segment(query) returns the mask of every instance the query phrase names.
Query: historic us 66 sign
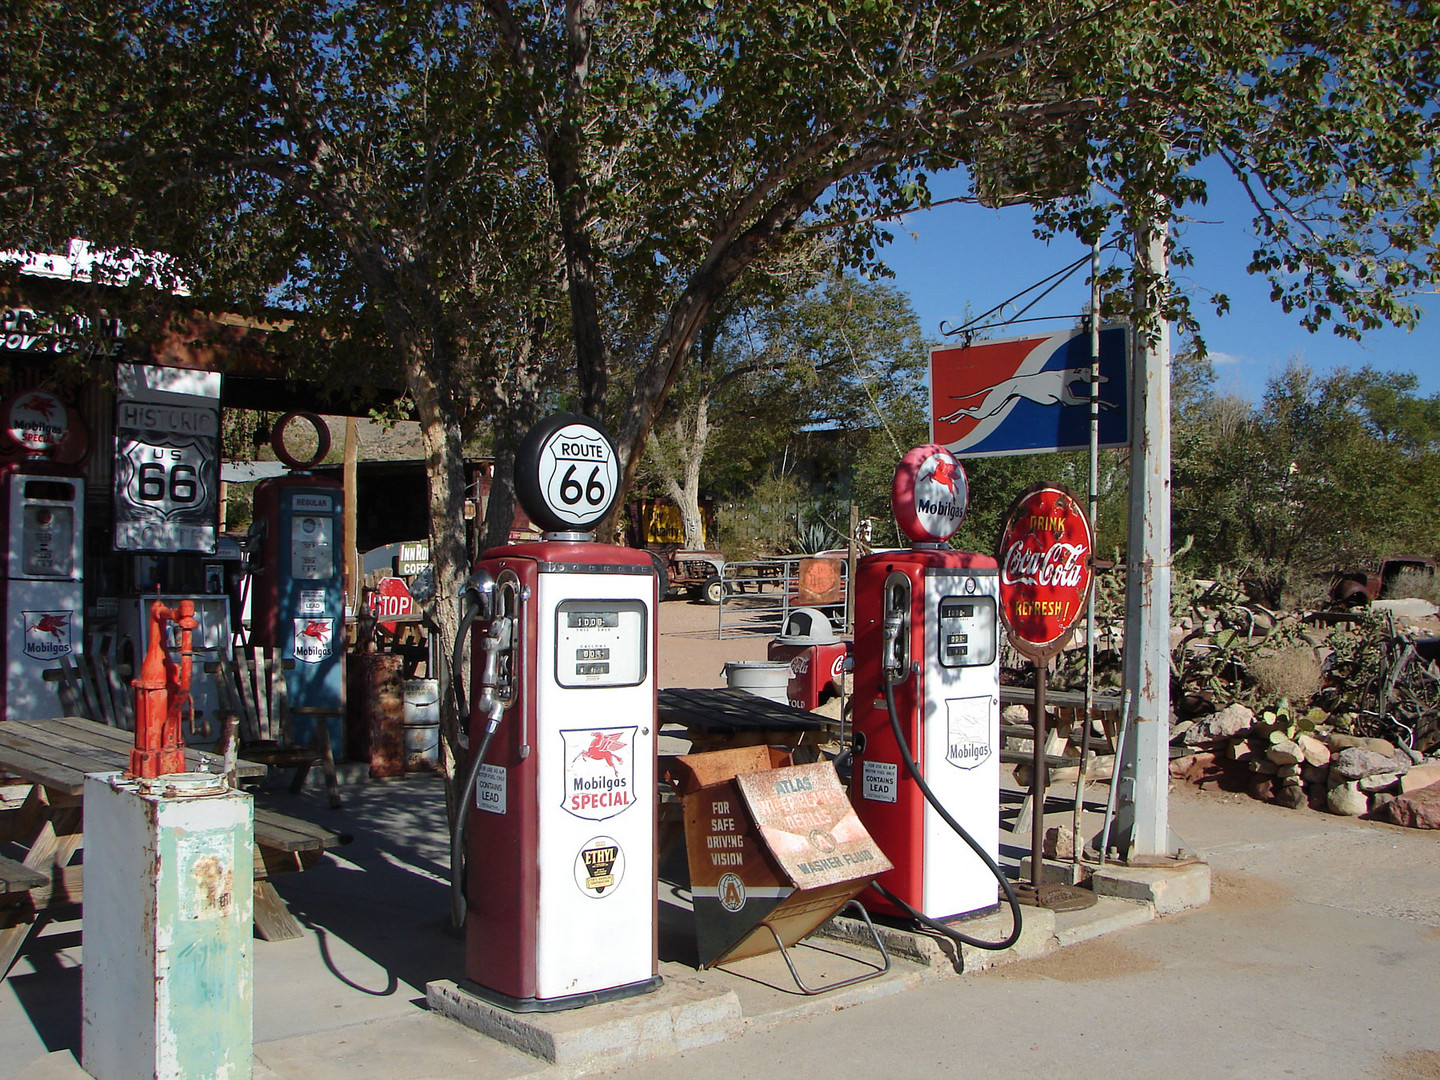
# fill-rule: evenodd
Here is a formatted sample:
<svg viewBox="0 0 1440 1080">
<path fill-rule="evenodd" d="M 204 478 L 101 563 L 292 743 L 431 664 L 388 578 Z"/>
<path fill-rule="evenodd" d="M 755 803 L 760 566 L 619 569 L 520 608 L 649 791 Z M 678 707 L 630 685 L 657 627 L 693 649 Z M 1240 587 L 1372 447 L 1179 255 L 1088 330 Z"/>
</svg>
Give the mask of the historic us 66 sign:
<svg viewBox="0 0 1440 1080">
<path fill-rule="evenodd" d="M 517 496 L 533 522 L 547 532 L 586 531 L 598 524 L 608 512 L 618 491 L 618 467 L 616 450 L 608 435 L 590 419 L 573 414 L 557 414 L 539 422 L 527 435 L 516 454 L 515 479 Z"/>
<path fill-rule="evenodd" d="M 1009 509 L 999 546 L 1001 613 L 1012 643 L 1021 654 L 1040 663 L 1059 651 L 1083 612 L 1091 584 L 1093 539 L 1090 524 L 1082 506 L 1069 491 L 1057 485 L 1038 484 L 1024 492 Z"/>
</svg>

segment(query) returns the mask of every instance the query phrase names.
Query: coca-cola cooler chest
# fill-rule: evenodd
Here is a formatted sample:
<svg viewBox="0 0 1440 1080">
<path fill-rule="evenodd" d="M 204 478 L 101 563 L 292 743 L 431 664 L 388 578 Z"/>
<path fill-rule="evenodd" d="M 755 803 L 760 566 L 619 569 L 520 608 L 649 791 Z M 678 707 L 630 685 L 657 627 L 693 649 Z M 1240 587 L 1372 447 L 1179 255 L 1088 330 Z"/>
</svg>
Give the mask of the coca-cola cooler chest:
<svg viewBox="0 0 1440 1080">
<path fill-rule="evenodd" d="M 836 635 L 827 616 L 820 610 L 812 608 L 797 608 L 789 613 L 781 635 L 771 640 L 767 652 L 767 660 L 788 662 L 792 667 L 787 692 L 788 703 L 793 707 L 808 710 L 816 709 L 825 697 L 839 695 L 851 644 Z"/>
</svg>

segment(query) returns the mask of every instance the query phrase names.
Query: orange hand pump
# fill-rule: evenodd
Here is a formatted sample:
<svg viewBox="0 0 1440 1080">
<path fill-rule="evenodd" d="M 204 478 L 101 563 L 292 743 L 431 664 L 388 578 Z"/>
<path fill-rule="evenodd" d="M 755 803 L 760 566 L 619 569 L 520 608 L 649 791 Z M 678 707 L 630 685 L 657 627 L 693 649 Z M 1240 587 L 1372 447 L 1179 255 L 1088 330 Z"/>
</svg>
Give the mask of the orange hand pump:
<svg viewBox="0 0 1440 1080">
<path fill-rule="evenodd" d="M 149 645 L 138 678 L 132 680 L 135 696 L 135 745 L 130 756 L 129 776 L 149 778 L 185 771 L 184 748 L 181 736 L 182 711 L 193 708 L 190 694 L 192 655 L 192 631 L 198 626 L 192 600 L 182 600 L 176 609 L 167 608 L 158 599 L 150 605 Z M 167 622 L 175 622 L 181 630 L 180 665 L 176 666 L 162 646 Z"/>
</svg>

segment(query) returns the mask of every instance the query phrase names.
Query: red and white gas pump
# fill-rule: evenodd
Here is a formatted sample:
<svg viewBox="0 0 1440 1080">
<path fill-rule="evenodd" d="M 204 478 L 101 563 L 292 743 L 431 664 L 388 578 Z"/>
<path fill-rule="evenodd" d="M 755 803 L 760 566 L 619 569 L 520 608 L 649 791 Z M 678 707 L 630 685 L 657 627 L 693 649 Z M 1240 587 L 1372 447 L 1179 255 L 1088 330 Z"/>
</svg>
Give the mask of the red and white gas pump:
<svg viewBox="0 0 1440 1080">
<path fill-rule="evenodd" d="M 968 493 L 964 470 L 948 449 L 930 444 L 909 451 L 897 468 L 891 495 L 895 518 L 913 546 L 866 556 L 856 565 L 852 799 L 859 818 L 895 866 L 878 880 L 883 900 L 866 893 L 866 906 L 880 913 L 934 922 L 994 910 L 999 882 L 1015 914 L 1014 930 L 1004 942 L 984 942 L 948 933 L 981 947 L 1006 948 L 1019 936 L 1020 918 L 1013 891 L 998 866 L 999 764 L 998 567 L 993 557 L 950 549 L 945 542 L 958 529 L 967 509 Z"/>
<path fill-rule="evenodd" d="M 591 529 L 606 515 L 618 489 L 615 449 L 605 433 L 585 418 L 563 413 L 540 422 L 527 436 L 516 457 L 516 494 L 532 520 L 545 531 L 542 540 L 490 549 L 476 563 L 468 591 L 473 604 L 461 626 L 473 624 L 466 808 L 452 841 L 457 921 L 464 920 L 467 940 L 464 990 L 514 1011 L 555 1011 L 648 992 L 658 987 L 656 855 L 655 564 L 647 552 L 594 542 Z"/>
<path fill-rule="evenodd" d="M 6 549 L 0 567 L 4 580 L 0 595 L 0 618 L 5 622 L 3 676 L 0 680 L 0 718 L 36 719 L 56 713 L 55 688 L 44 680 L 44 671 L 58 667 L 59 659 L 81 651 L 83 640 L 83 546 L 84 482 L 75 469 L 47 460 L 72 437 L 67 409 L 56 397 L 44 391 L 28 391 L 0 406 L 0 438 L 25 456 L 0 463 L 0 505 Z"/>
</svg>

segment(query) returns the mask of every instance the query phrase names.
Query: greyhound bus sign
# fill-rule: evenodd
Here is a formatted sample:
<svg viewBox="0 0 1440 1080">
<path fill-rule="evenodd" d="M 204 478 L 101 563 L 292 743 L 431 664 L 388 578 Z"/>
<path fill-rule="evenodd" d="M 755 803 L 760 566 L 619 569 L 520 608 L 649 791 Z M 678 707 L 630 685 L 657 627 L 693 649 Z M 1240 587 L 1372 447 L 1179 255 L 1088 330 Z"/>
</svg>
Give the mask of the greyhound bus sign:
<svg viewBox="0 0 1440 1080">
<path fill-rule="evenodd" d="M 1089 446 L 1091 375 L 1089 332 L 1083 330 L 1068 330 L 1046 336 L 1003 339 L 931 350 L 931 415 L 933 440 L 961 458 L 1084 449 Z M 1128 369 L 1125 327 L 1101 329 L 1099 357 L 1099 446 L 1128 445 Z"/>
</svg>

